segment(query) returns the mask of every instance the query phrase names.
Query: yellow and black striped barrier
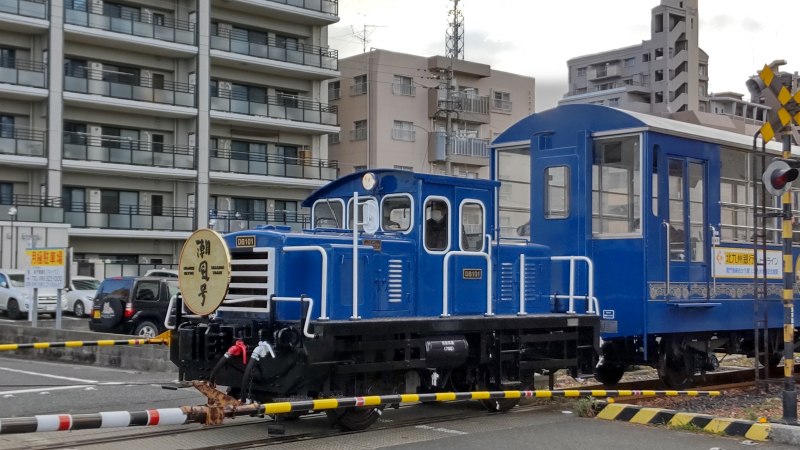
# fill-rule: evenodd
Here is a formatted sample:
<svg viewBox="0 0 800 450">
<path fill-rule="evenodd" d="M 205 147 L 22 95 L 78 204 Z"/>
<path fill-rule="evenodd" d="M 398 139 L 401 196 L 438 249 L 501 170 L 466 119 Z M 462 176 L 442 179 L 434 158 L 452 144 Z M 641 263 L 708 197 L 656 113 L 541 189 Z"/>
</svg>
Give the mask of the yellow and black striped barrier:
<svg viewBox="0 0 800 450">
<path fill-rule="evenodd" d="M 616 403 L 602 403 L 596 417 L 607 420 L 625 421 L 638 424 L 661 425 L 676 427 L 692 426 L 707 432 L 732 436 L 741 436 L 751 440 L 764 441 L 768 440 L 771 429 L 770 423 L 760 423 L 743 420 L 720 418 L 704 414 L 679 412 L 672 410 L 642 407 L 637 405 L 628 405 Z"/>
<path fill-rule="evenodd" d="M 71 348 L 84 347 L 124 346 L 149 345 L 170 345 L 170 331 L 167 331 L 153 338 L 135 339 L 107 340 L 85 341 L 43 342 L 25 343 L 0 344 L 0 351 L 11 351 L 29 349 Z"/>
<path fill-rule="evenodd" d="M 700 391 L 652 390 L 525 390 L 521 391 L 494 391 L 452 392 L 417 394 L 405 394 L 323 399 L 302 401 L 270 403 L 259 406 L 259 414 L 277 414 L 295 412 L 318 411 L 322 410 L 352 407 L 364 407 L 397 404 L 425 402 L 444 402 L 466 400 L 512 399 L 531 398 L 544 398 L 565 397 L 569 398 L 586 397 L 609 397 L 632 396 L 654 397 L 659 396 L 719 396 L 721 391 Z"/>
<path fill-rule="evenodd" d="M 720 391 L 668 391 L 602 390 L 543 390 L 541 391 L 498 391 L 452 392 L 421 394 L 397 394 L 393 395 L 319 399 L 303 401 L 269 403 L 233 404 L 225 406 L 188 406 L 137 411 L 120 411 L 83 414 L 53 414 L 28 417 L 0 418 L 0 434 L 10 434 L 52 431 L 65 431 L 81 429 L 188 424 L 190 423 L 219 424 L 223 418 L 327 410 L 340 408 L 361 407 L 375 407 L 383 405 L 416 403 L 429 401 L 444 402 L 463 400 L 572 397 L 656 396 L 660 395 L 719 396 Z"/>
</svg>

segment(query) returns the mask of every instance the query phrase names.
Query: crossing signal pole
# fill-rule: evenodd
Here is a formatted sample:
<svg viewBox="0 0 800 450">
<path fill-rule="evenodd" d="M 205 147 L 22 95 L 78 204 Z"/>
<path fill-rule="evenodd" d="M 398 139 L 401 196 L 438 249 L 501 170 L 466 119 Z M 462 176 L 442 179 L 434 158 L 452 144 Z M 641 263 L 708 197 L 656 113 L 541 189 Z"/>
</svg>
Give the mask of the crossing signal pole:
<svg viewBox="0 0 800 450">
<path fill-rule="evenodd" d="M 755 94 L 760 94 L 771 107 L 768 119 L 759 131 L 765 142 L 772 140 L 778 133 L 782 133 L 782 160 L 773 161 L 765 170 L 763 176 L 765 187 L 772 195 L 781 197 L 782 203 L 783 269 L 783 289 L 782 293 L 784 320 L 784 346 L 783 350 L 784 364 L 784 386 L 782 402 L 784 422 L 797 424 L 797 399 L 796 384 L 794 376 L 794 279 L 792 246 L 793 242 L 791 183 L 798 177 L 799 161 L 791 160 L 791 134 L 792 120 L 800 126 L 800 89 L 794 94 L 790 93 L 791 85 L 787 87 L 776 69 L 786 61 L 777 61 L 770 65 L 765 65 L 757 77 L 750 80 L 747 87 Z"/>
</svg>

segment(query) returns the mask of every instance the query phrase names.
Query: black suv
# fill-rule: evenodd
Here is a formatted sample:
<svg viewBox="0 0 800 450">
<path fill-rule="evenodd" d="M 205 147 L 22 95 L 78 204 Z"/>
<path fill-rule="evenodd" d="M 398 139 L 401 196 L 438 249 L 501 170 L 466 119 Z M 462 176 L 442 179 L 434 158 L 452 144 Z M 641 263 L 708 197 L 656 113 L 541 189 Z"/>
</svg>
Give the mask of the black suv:
<svg viewBox="0 0 800 450">
<path fill-rule="evenodd" d="M 168 279 L 156 277 L 114 277 L 105 279 L 98 288 L 93 303 L 89 327 L 92 331 L 131 334 L 146 337 L 154 337 L 165 329 L 164 323 L 170 299 L 174 295 L 178 293 L 178 279 Z"/>
</svg>

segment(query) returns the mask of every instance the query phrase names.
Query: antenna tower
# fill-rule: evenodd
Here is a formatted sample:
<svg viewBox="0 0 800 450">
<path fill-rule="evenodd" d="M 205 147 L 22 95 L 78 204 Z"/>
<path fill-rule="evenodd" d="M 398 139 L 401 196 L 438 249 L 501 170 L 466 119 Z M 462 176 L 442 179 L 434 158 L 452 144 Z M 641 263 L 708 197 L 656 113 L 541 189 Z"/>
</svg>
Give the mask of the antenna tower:
<svg viewBox="0 0 800 450">
<path fill-rule="evenodd" d="M 446 55 L 450 58 L 464 60 L 464 19 L 461 11 L 459 8 L 459 0 L 452 0 L 453 6 L 448 15 L 449 18 L 448 29 L 446 33 Z"/>
</svg>

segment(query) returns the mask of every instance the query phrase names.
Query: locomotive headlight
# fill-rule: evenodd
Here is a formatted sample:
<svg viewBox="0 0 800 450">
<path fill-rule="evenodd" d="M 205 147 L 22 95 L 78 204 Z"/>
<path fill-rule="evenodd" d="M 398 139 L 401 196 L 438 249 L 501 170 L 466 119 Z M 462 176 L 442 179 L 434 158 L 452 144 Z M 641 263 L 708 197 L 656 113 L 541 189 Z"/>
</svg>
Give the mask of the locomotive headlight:
<svg viewBox="0 0 800 450">
<path fill-rule="evenodd" d="M 376 187 L 377 181 L 376 177 L 373 172 L 368 172 L 363 175 L 361 180 L 362 186 L 365 190 L 370 191 Z"/>
</svg>

